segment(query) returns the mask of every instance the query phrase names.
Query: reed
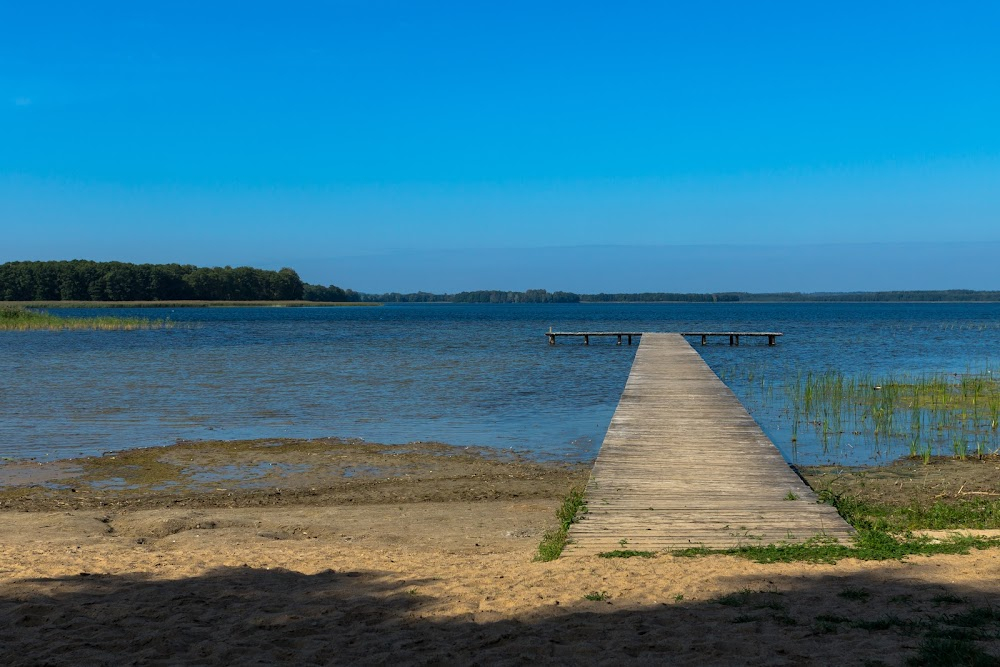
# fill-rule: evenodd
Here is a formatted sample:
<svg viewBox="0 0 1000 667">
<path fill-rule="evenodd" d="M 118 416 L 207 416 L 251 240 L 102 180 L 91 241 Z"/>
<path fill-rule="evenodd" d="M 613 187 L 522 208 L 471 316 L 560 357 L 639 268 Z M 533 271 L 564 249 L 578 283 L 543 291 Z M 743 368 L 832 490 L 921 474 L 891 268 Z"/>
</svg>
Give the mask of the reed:
<svg viewBox="0 0 1000 667">
<path fill-rule="evenodd" d="M 129 318 L 109 316 L 89 317 L 66 317 L 53 315 L 48 312 L 19 306 L 0 306 L 0 331 L 26 331 L 37 330 L 60 331 L 80 330 L 97 331 L 125 331 L 172 328 L 174 324 L 168 320 L 154 320 L 143 318 Z"/>
<path fill-rule="evenodd" d="M 833 439 L 848 431 L 870 447 L 876 456 L 889 455 L 897 445 L 913 457 L 919 457 L 928 463 L 933 456 L 947 455 L 962 459 L 968 458 L 972 448 L 978 457 L 1000 448 L 996 430 L 1000 422 L 1000 384 L 988 373 L 957 376 L 940 374 L 915 377 L 869 377 L 849 378 L 832 371 L 824 373 L 810 373 L 789 383 L 789 399 L 792 406 L 793 432 L 798 437 L 799 423 L 813 425 L 816 437 L 826 449 Z"/>
<path fill-rule="evenodd" d="M 908 456 L 928 463 L 936 457 L 979 458 L 1000 453 L 1000 375 L 988 370 L 958 373 L 892 374 L 878 375 L 861 373 L 850 375 L 834 370 L 792 370 L 787 367 L 734 366 L 719 373 L 732 385 L 739 385 L 741 396 L 750 411 L 768 412 L 779 421 L 775 438 L 787 437 L 794 460 L 804 448 L 814 447 L 831 461 L 882 460 Z"/>
<path fill-rule="evenodd" d="M 154 301 L 7 301 L 6 305 L 34 308 L 54 309 L 67 308 L 161 308 L 205 308 L 238 307 L 375 307 L 384 305 L 379 302 L 324 302 L 283 300 L 233 301 L 204 300 Z"/>
</svg>

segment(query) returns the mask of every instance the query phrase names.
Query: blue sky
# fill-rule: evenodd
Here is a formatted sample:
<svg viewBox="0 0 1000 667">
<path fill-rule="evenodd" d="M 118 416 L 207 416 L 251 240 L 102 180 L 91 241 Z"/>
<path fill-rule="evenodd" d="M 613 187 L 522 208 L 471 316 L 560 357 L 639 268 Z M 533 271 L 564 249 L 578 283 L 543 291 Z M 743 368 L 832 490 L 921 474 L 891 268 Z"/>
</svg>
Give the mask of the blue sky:
<svg viewBox="0 0 1000 667">
<path fill-rule="evenodd" d="M 306 280 L 370 291 L 449 291 L 484 288 L 656 291 L 1000 288 L 1000 272 L 968 268 L 971 250 L 988 263 L 1000 241 L 1000 9 L 995 3 L 662 3 L 394 3 L 367 1 L 323 3 L 3 3 L 0 7 L 0 260 L 74 258 L 297 267 Z M 927 270 L 911 271 L 916 257 L 932 260 Z"/>
</svg>

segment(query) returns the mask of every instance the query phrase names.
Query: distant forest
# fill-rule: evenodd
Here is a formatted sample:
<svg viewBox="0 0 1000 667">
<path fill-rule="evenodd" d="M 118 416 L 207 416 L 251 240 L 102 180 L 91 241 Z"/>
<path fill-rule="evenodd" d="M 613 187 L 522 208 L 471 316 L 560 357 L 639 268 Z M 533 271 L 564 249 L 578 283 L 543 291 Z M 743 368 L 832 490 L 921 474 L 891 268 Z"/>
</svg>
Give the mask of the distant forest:
<svg viewBox="0 0 1000 667">
<path fill-rule="evenodd" d="M 12 262 L 0 265 L 0 300 L 9 301 L 161 301 L 192 300 L 234 301 L 251 300 L 299 300 L 303 298 L 304 285 L 295 271 L 286 267 L 277 272 L 247 267 L 227 267 L 201 268 L 190 265 L 168 264 L 139 264 L 74 260 L 70 261 Z"/>
<path fill-rule="evenodd" d="M 579 294 L 561 291 L 549 292 L 543 289 L 534 289 L 521 292 L 492 290 L 461 292 L 454 294 L 408 293 L 365 294 L 333 287 L 328 288 L 306 285 L 304 298 L 316 301 L 347 301 L 393 303 L 441 302 L 498 304 L 521 303 L 656 303 L 686 302 L 693 303 L 776 302 L 948 302 L 957 301 L 1000 302 L 1000 291 L 953 290 L 822 293 L 783 292 L 771 293 L 725 292 L 719 293 L 675 293 L 663 292 Z"/>
<path fill-rule="evenodd" d="M 779 293 L 724 292 L 720 293 L 676 293 L 664 292 L 579 294 L 570 292 L 535 289 L 524 291 L 483 290 L 436 295 L 429 292 L 369 294 L 331 285 L 323 286 L 303 283 L 296 272 L 288 267 L 275 271 L 244 267 L 200 267 L 176 264 L 139 264 L 75 260 L 69 261 L 13 262 L 0 265 L 0 301 L 168 301 L 191 300 L 226 301 L 288 301 L 390 303 L 472 303 L 495 304 L 530 303 L 729 302 L 893 302 L 1000 301 L 1000 291 L 951 290 L 824 293 L 783 292 Z"/>
</svg>

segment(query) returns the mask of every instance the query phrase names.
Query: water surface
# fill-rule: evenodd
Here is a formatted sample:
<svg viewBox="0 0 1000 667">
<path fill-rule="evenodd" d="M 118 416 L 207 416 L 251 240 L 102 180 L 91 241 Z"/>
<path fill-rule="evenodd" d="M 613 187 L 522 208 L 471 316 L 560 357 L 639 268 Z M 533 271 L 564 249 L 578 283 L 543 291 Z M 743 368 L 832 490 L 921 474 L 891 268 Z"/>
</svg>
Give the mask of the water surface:
<svg viewBox="0 0 1000 667">
<path fill-rule="evenodd" d="M 243 308 L 99 311 L 103 314 L 170 318 L 180 325 L 166 330 L 122 332 L 6 332 L 0 338 L 0 452 L 1 456 L 60 458 L 193 439 L 340 436 L 392 443 L 432 440 L 530 451 L 543 458 L 590 459 L 596 454 L 627 377 L 636 347 L 616 346 L 613 339 L 593 340 L 589 348 L 574 340 L 546 345 L 545 330 L 779 330 L 786 334 L 773 349 L 760 341 L 731 348 L 721 340 L 698 351 L 737 393 L 786 456 L 808 464 L 845 456 L 802 441 L 793 453 L 778 404 L 761 404 L 759 386 L 740 369 L 755 368 L 776 382 L 802 371 L 834 369 L 847 373 L 961 372 L 991 368 L 1000 335 L 999 304 L 609 304 L 499 305 L 413 304 L 368 308 Z M 96 312 L 82 309 L 53 311 L 82 317 Z"/>
</svg>

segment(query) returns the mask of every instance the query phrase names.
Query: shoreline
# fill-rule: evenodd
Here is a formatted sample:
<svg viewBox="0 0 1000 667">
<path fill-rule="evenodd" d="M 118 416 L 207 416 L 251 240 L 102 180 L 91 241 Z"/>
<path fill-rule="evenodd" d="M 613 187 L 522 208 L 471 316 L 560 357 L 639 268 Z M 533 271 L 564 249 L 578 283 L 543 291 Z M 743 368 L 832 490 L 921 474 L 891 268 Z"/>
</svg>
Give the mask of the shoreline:
<svg viewBox="0 0 1000 667">
<path fill-rule="evenodd" d="M 0 463 L 0 510 L 41 511 L 103 507 L 126 509 L 176 507 L 334 506 L 339 505 L 528 499 L 537 498 L 560 500 L 573 486 L 585 484 L 591 463 L 540 461 L 515 452 L 421 442 L 388 445 L 333 438 L 308 439 L 274 439 L 223 441 L 184 441 L 169 446 L 132 449 L 108 454 L 50 461 L 22 460 Z"/>
<path fill-rule="evenodd" d="M 0 460 L 0 510 L 42 511 L 59 508 L 81 509 L 93 506 L 150 507 L 175 505 L 216 507 L 365 504 L 514 499 L 518 497 L 543 497 L 561 500 L 571 488 L 585 485 L 594 460 L 570 461 L 534 456 L 529 452 L 423 442 L 385 444 L 333 437 L 312 439 L 274 438 L 243 440 L 183 440 L 172 445 L 145 447 L 51 460 L 35 457 Z M 880 465 L 862 466 L 820 465 L 790 466 L 815 492 L 832 496 L 861 493 L 867 500 L 896 505 L 931 503 L 939 499 L 1000 498 L 1000 455 L 976 458 L 933 457 L 929 462 L 906 456 Z"/>
</svg>

